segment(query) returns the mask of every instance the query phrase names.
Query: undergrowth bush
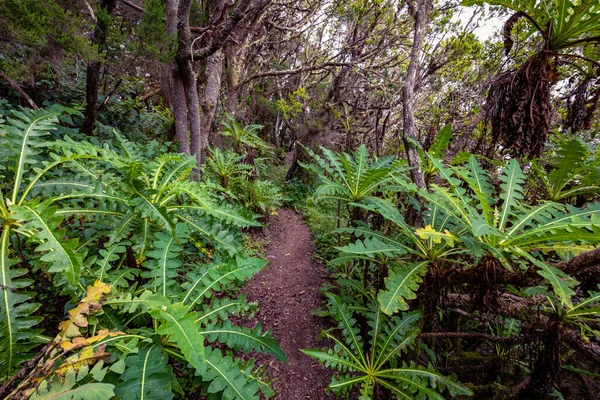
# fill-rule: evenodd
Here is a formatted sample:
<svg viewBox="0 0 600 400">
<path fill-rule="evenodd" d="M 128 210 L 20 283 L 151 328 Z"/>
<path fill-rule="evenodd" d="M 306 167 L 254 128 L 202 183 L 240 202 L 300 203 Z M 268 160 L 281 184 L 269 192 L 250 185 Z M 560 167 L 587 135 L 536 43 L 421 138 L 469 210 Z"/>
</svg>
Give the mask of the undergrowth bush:
<svg viewBox="0 0 600 400">
<path fill-rule="evenodd" d="M 489 385 L 495 385 L 498 398 L 503 398 L 516 387 L 528 398 L 561 395 L 560 377 L 567 373 L 598 374 L 593 362 L 598 344 L 598 314 L 600 299 L 597 280 L 590 271 L 596 261 L 600 239 L 600 205 L 594 183 L 597 157 L 580 142 L 567 141 L 547 160 L 534 162 L 530 176 L 543 176 L 543 190 L 526 191 L 527 174 L 516 160 L 508 160 L 499 167 L 487 172 L 473 155 L 449 168 L 438 158 L 447 142 L 447 128 L 432 145 L 433 152 L 420 152 L 431 183 L 427 189 L 417 189 L 400 161 L 370 157 L 364 145 L 350 155 L 321 148 L 321 155 L 308 151 L 315 162 L 304 166 L 319 177 L 312 201 L 340 201 L 347 214 L 341 217 L 339 233 L 344 235 L 341 244 L 329 248 L 338 254 L 329 263 L 335 285 L 324 288 L 330 304 L 316 314 L 333 318 L 338 326 L 324 334 L 336 343 L 333 349 L 305 351 L 336 372 L 330 387 L 336 394 L 350 393 L 351 387 L 358 386 L 362 398 L 445 398 L 457 395 L 489 396 Z M 474 352 L 485 365 L 496 365 L 493 374 L 482 377 L 465 372 L 458 376 L 469 389 L 440 376 L 436 370 L 467 372 Z M 398 347 L 388 354 L 389 342 Z M 314 210 L 305 208 L 309 221 Z"/>
<path fill-rule="evenodd" d="M 238 294 L 239 287 L 267 263 L 249 256 L 243 248 L 242 229 L 260 225 L 255 214 L 222 191 L 217 182 L 189 180 L 196 158 L 161 151 L 161 144 L 146 149 L 125 139 L 114 130 L 112 142 L 103 144 L 82 140 L 68 125 L 64 112 L 18 109 L 6 114 L 0 124 L 0 152 L 4 161 L 0 167 L 0 216 L 2 227 L 0 246 L 0 373 L 2 384 L 0 397 L 10 399 L 33 398 L 101 398 L 152 399 L 187 398 L 192 393 L 232 399 L 257 399 L 262 388 L 269 393 L 260 369 L 256 369 L 252 360 L 244 361 L 233 353 L 261 351 L 287 362 L 286 356 L 271 336 L 258 325 L 253 329 L 232 325 L 228 316 L 251 314 L 257 307 Z"/>
</svg>

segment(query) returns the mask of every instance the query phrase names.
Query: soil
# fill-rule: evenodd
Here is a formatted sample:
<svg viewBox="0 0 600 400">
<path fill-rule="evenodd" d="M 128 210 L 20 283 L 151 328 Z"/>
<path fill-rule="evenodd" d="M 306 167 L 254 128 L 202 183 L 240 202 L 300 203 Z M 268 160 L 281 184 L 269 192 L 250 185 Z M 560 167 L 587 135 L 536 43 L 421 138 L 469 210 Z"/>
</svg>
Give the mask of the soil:
<svg viewBox="0 0 600 400">
<path fill-rule="evenodd" d="M 325 328 L 323 319 L 311 314 L 312 310 L 323 307 L 325 301 L 318 290 L 326 279 L 326 275 L 321 265 L 312 260 L 314 245 L 311 235 L 300 214 L 292 210 L 283 209 L 270 219 L 268 235 L 270 242 L 266 251 L 266 257 L 269 263 L 260 273 L 252 278 L 241 290 L 248 295 L 248 301 L 258 301 L 260 310 L 252 320 L 261 322 L 265 330 L 269 328 L 289 359 L 289 366 L 270 357 L 256 360 L 258 364 L 265 365 L 269 376 L 275 380 L 273 388 L 276 392 L 274 399 L 284 400 L 307 399 L 318 400 L 335 398 L 324 392 L 324 388 L 331 382 L 331 372 L 322 366 L 315 360 L 301 353 L 299 349 L 311 349 L 323 347 L 317 340 L 318 334 Z"/>
</svg>

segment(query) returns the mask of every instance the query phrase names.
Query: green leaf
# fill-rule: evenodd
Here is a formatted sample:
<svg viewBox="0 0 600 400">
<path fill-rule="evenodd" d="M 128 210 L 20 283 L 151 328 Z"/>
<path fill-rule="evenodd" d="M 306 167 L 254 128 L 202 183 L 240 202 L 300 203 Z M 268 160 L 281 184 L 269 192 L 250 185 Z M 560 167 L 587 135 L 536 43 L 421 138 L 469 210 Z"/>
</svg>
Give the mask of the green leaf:
<svg viewBox="0 0 600 400">
<path fill-rule="evenodd" d="M 28 271 L 23 268 L 12 268 L 17 261 L 9 257 L 10 229 L 5 225 L 2 230 L 0 246 L 0 381 L 3 381 L 13 375 L 20 367 L 21 362 L 31 359 L 30 351 L 36 344 L 34 339 L 38 332 L 32 328 L 43 318 L 31 315 L 40 307 L 40 304 L 32 303 L 33 295 L 23 290 L 32 285 L 33 281 L 24 277 Z"/>
<path fill-rule="evenodd" d="M 151 344 L 142 349 L 138 354 L 128 356 L 125 360 L 126 368 L 124 372 L 120 377 L 121 381 L 115 390 L 116 395 L 123 399 L 140 400 L 168 400 L 174 397 L 171 391 L 171 382 L 173 378 L 171 367 L 168 364 L 168 358 L 158 345 Z"/>
<path fill-rule="evenodd" d="M 223 357 L 219 349 L 215 349 L 207 348 L 206 363 L 208 367 L 206 373 L 202 375 L 203 381 L 210 382 L 207 389 L 208 393 L 222 393 L 221 398 L 225 400 L 258 400 L 258 384 L 255 378 L 250 377 L 251 372 L 251 368 L 242 366 L 239 361 L 235 360 L 230 356 Z"/>
<path fill-rule="evenodd" d="M 161 321 L 161 326 L 157 329 L 157 333 L 163 335 L 168 335 L 168 341 L 177 344 L 183 355 L 196 371 L 196 375 L 202 375 L 206 370 L 204 338 L 200 331 L 200 326 L 196 321 L 198 318 L 197 313 L 192 312 L 188 312 L 188 308 L 182 303 L 175 303 L 167 307 L 150 311 L 151 315 Z"/>
<path fill-rule="evenodd" d="M 67 228 L 57 229 L 63 223 L 63 218 L 55 215 L 57 207 L 47 207 L 47 203 L 42 203 L 38 205 L 31 205 L 27 204 L 12 207 L 15 219 L 26 222 L 18 229 L 22 232 L 33 231 L 35 232 L 31 240 L 41 243 L 37 246 L 36 251 L 42 253 L 41 260 L 51 265 L 48 272 L 60 272 L 64 273 L 70 285 L 75 287 L 79 282 L 83 259 L 86 254 L 77 253 L 78 243 L 78 239 L 65 239 Z"/>
<path fill-rule="evenodd" d="M 573 178 L 577 170 L 581 165 L 587 152 L 587 148 L 578 140 L 569 140 L 564 142 L 558 150 L 555 160 L 553 164 L 553 169 L 548 175 L 549 182 L 551 186 L 551 195 L 553 200 L 557 199 L 560 193 L 563 189 Z"/>
<path fill-rule="evenodd" d="M 500 231 L 504 230 L 510 215 L 513 207 L 517 206 L 517 201 L 523 199 L 523 184 L 525 181 L 525 177 L 517 160 L 511 159 L 508 163 L 503 174 L 500 176 L 502 192 L 500 194 L 500 198 L 504 201 L 500 210 L 500 219 L 497 227 Z"/>
<path fill-rule="evenodd" d="M 16 204 L 18 200 L 18 196 L 25 171 L 28 169 L 27 164 L 38 164 L 36 157 L 39 153 L 39 149 L 43 143 L 43 137 L 48 135 L 54 130 L 58 121 L 56 113 L 52 113 L 42 110 L 31 110 L 22 108 L 18 111 L 12 110 L 12 116 L 7 118 L 7 122 L 2 125 L 6 133 L 6 138 L 10 149 L 8 157 L 5 161 L 11 162 L 13 167 L 13 179 L 14 183 L 11 199 L 11 204 Z"/>
<path fill-rule="evenodd" d="M 452 137 L 452 124 L 448 123 L 441 129 L 435 137 L 430 149 L 429 152 L 432 156 L 439 159 L 443 157 L 448 148 L 450 141 Z"/>
<path fill-rule="evenodd" d="M 163 296 L 170 296 L 177 294 L 181 291 L 180 286 L 175 280 L 183 263 L 178 259 L 183 249 L 179 242 L 186 242 L 189 238 L 189 229 L 187 225 L 183 223 L 178 223 L 175 229 L 172 233 L 159 232 L 155 233 L 154 250 L 148 252 L 148 257 L 152 258 L 143 264 L 148 270 L 141 275 L 150 280 L 146 286 L 153 289 Z"/>
<path fill-rule="evenodd" d="M 548 280 L 553 287 L 554 291 L 561 301 L 562 305 L 572 308 L 572 303 L 571 299 L 575 294 L 573 287 L 579 284 L 576 280 L 557 268 L 550 266 L 534 257 L 522 250 L 517 250 L 517 252 L 523 256 L 540 269 L 536 272 Z"/>
<path fill-rule="evenodd" d="M 241 326 L 233 326 L 230 321 L 225 320 L 222 324 L 211 326 L 201 329 L 201 333 L 207 336 L 209 342 L 217 341 L 228 346 L 236 351 L 243 349 L 247 353 L 253 350 L 260 351 L 273 356 L 283 362 L 288 363 L 287 357 L 275 340 L 271 336 L 270 330 L 262 334 L 261 332 L 262 328 L 259 322 L 253 329 Z"/>
<path fill-rule="evenodd" d="M 405 301 L 416 298 L 416 292 L 422 282 L 422 278 L 427 271 L 429 261 L 425 261 L 419 263 L 409 264 L 404 267 L 390 269 L 390 274 L 385 280 L 385 290 L 381 290 L 377 297 L 381 309 L 386 315 L 391 315 L 395 313 L 399 310 L 408 310 L 409 306 Z"/>
<path fill-rule="evenodd" d="M 381 255 L 389 257 L 392 257 L 406 253 L 406 247 L 383 242 L 375 238 L 370 239 L 358 240 L 356 242 L 342 247 L 336 247 L 334 248 L 344 253 L 358 256 L 373 257 L 377 255 Z"/>
<path fill-rule="evenodd" d="M 211 297 L 214 291 L 219 291 L 223 285 L 229 282 L 236 281 L 244 282 L 260 271 L 267 263 L 268 261 L 250 257 L 246 258 L 238 256 L 234 259 L 226 263 L 207 268 L 204 272 L 194 272 L 188 276 L 189 283 L 184 284 L 185 291 L 185 295 L 182 301 L 191 309 L 199 302 L 203 299 Z"/>
</svg>

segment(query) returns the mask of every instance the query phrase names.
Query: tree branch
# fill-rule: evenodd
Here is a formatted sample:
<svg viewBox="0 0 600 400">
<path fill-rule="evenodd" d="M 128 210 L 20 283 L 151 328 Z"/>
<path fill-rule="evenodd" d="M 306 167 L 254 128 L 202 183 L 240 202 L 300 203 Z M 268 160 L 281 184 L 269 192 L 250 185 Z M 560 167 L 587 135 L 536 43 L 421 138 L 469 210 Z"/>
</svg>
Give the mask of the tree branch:
<svg viewBox="0 0 600 400">
<path fill-rule="evenodd" d="M 207 58 L 223 47 L 227 39 L 243 18 L 252 0 L 241 0 L 238 6 L 231 15 L 225 24 L 219 35 L 208 46 L 204 47 L 193 53 L 188 57 L 185 58 L 194 60 Z"/>
<path fill-rule="evenodd" d="M 36 104 L 26 92 L 12 79 L 1 70 L 0 71 L 0 76 L 6 80 L 9 84 L 29 106 L 30 108 L 34 109 L 38 109 L 38 106 Z"/>
<path fill-rule="evenodd" d="M 306 72 L 318 70 L 329 67 L 350 66 L 356 65 L 356 62 L 328 62 L 313 66 L 302 67 L 300 68 L 288 70 L 274 70 L 256 74 L 249 77 L 245 79 L 239 83 L 240 86 L 258 78 L 273 76 L 290 75 Z"/>
<path fill-rule="evenodd" d="M 143 13 L 143 8 L 127 0 L 121 0 L 122 3 L 138 11 Z"/>
<path fill-rule="evenodd" d="M 554 266 L 568 273 L 574 273 L 583 269 L 600 264 L 600 247 L 593 250 L 578 254 L 578 255 L 571 259 L 559 263 Z"/>
<path fill-rule="evenodd" d="M 456 332 L 431 332 L 427 333 L 423 333 L 419 334 L 419 338 L 423 339 L 428 338 L 442 338 L 440 339 L 451 338 L 476 339 L 483 340 L 496 343 L 516 343 L 523 342 L 524 338 L 520 336 L 507 337 L 495 336 L 482 333 Z"/>
</svg>

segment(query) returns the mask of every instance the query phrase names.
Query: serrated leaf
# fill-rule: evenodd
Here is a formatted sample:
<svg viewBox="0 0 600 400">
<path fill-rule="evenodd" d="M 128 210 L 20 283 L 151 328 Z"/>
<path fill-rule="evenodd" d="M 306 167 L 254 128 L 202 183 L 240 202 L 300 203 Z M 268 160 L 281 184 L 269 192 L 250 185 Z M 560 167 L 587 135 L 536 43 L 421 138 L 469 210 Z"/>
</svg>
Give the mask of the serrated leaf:
<svg viewBox="0 0 600 400">
<path fill-rule="evenodd" d="M 386 289 L 379 292 L 377 299 L 382 311 L 388 315 L 392 315 L 399 310 L 408 310 L 408 305 L 405 301 L 416 298 L 416 292 L 422 282 L 423 277 L 427 271 L 429 261 L 425 261 L 419 263 L 409 264 L 403 267 L 390 269 L 389 276 L 384 280 Z"/>
</svg>

